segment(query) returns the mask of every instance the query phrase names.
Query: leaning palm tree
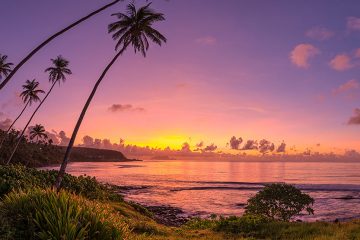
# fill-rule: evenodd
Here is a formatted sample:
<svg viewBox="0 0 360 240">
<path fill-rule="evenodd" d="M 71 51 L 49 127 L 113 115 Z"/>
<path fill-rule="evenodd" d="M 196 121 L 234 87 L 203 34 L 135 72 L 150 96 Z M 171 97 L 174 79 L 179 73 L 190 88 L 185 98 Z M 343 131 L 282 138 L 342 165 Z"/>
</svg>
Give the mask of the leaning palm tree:
<svg viewBox="0 0 360 240">
<path fill-rule="evenodd" d="M 6 55 L 1 55 L 0 53 L 0 79 L 1 81 L 3 77 L 7 77 L 12 70 L 11 69 L 11 65 L 12 67 L 13 63 L 8 63 L 7 60 L 8 56 Z"/>
<path fill-rule="evenodd" d="M 44 126 L 43 126 L 40 124 L 36 124 L 30 131 L 30 140 L 32 140 L 36 138 L 37 143 L 39 140 L 40 139 L 44 138 L 45 139 L 49 138 L 48 137 L 46 133 L 44 132 L 46 132 Z"/>
<path fill-rule="evenodd" d="M 20 143 L 22 138 L 24 135 L 27 128 L 38 110 L 42 105 L 52 91 L 56 83 L 65 82 L 66 78 L 66 75 L 68 75 L 72 74 L 71 70 L 67 68 L 70 62 L 62 57 L 63 56 L 59 56 L 55 59 L 51 59 L 52 62 L 54 66 L 46 69 L 45 72 L 49 72 L 49 80 L 52 84 L 51 88 L 49 90 L 43 99 L 37 107 L 33 113 L 25 126 L 22 131 L 16 145 L 15 146 L 7 162 L 8 165 L 11 161 Z"/>
<path fill-rule="evenodd" d="M 39 83 L 34 79 L 32 80 L 27 80 L 25 83 L 22 87 L 24 90 L 20 94 L 22 100 L 25 104 L 24 108 L 22 110 L 15 120 L 12 123 L 6 131 L 4 136 L 0 144 L 0 150 L 9 132 L 28 106 L 29 106 L 33 103 L 40 101 L 40 99 L 38 95 L 41 93 L 45 93 L 42 89 L 38 89 Z"/>
<path fill-rule="evenodd" d="M 106 67 L 95 84 L 92 91 L 85 104 L 80 115 L 73 132 L 62 163 L 59 172 L 57 179 L 54 186 L 59 190 L 63 176 L 64 176 L 66 168 L 75 139 L 83 119 L 99 85 L 111 67 L 122 53 L 131 45 L 134 48 L 135 52 L 141 52 L 144 58 L 149 47 L 149 40 L 159 45 L 160 45 L 167 40 L 162 34 L 152 27 L 153 23 L 165 20 L 163 13 L 157 13 L 150 8 L 150 4 L 144 6 L 137 10 L 133 3 L 127 6 L 127 14 L 120 13 L 112 14 L 119 19 L 115 22 L 108 25 L 108 32 L 113 33 L 112 38 L 118 41 L 115 48 L 118 52 Z"/>
<path fill-rule="evenodd" d="M 35 54 L 45 46 L 57 37 L 64 33 L 83 22 L 106 9 L 123 0 L 115 0 L 110 3 L 98 9 L 75 22 L 66 27 L 58 32 L 51 36 L 39 45 L 33 50 L 23 59 L 17 64 L 11 72 L 5 79 L 4 81 L 0 83 L 0 90 L 5 86 L 19 69 Z"/>
</svg>

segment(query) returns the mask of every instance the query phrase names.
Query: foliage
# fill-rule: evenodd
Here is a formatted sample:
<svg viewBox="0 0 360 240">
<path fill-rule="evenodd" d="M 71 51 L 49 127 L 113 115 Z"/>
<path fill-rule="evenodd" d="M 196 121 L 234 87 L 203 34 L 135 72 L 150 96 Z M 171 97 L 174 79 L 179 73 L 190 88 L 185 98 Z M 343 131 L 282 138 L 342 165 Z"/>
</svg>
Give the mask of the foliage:
<svg viewBox="0 0 360 240">
<path fill-rule="evenodd" d="M 34 79 L 32 80 L 26 80 L 25 84 L 23 85 L 22 86 L 23 90 L 20 94 L 20 96 L 22 99 L 24 103 L 29 102 L 30 105 L 39 101 L 40 101 L 40 99 L 38 95 L 41 93 L 45 93 L 43 90 L 39 89 L 38 90 L 39 83 Z"/>
<path fill-rule="evenodd" d="M 36 142 L 39 142 L 39 140 L 45 138 L 43 139 L 47 139 L 48 137 L 45 130 L 44 126 L 43 126 L 40 124 L 36 124 L 30 131 L 30 140 L 34 140 L 32 139 L 36 138 Z"/>
<path fill-rule="evenodd" d="M 248 204 L 245 213 L 247 214 L 258 215 L 277 220 L 288 221 L 293 217 L 298 214 L 305 210 L 309 214 L 313 214 L 314 210 L 310 207 L 314 204 L 314 199 L 307 194 L 303 193 L 298 189 L 291 185 L 283 183 L 278 183 L 265 186 L 265 188 L 257 193 L 256 195 L 248 200 Z"/>
<path fill-rule="evenodd" d="M 0 166 L 0 198 L 6 194 L 13 190 L 36 188 L 41 188 L 43 189 L 51 187 L 55 181 L 58 172 L 54 170 L 50 171 L 38 170 L 20 165 L 10 165 L 8 166 Z M 64 175 L 63 188 L 73 193 L 85 196 L 90 199 L 110 200 L 114 200 L 118 201 L 123 200 L 121 196 L 109 190 L 107 186 L 97 182 L 94 177 L 82 176 L 76 177 L 68 174 Z"/>
<path fill-rule="evenodd" d="M 272 220 L 271 219 L 258 216 L 246 215 L 239 217 L 232 216 L 230 217 L 222 217 L 215 219 L 206 219 L 196 218 L 190 221 L 180 228 L 178 232 L 185 233 L 205 231 L 205 239 L 266 239 L 289 240 L 307 239 L 308 240 L 320 239 L 327 240 L 337 240 L 360 239 L 360 221 L 356 221 L 340 223 L 322 222 L 288 222 Z M 184 238 L 175 238 L 179 240 Z"/>
<path fill-rule="evenodd" d="M 58 164 L 64 155 L 66 148 L 62 146 L 52 145 L 52 141 L 49 137 L 46 142 L 45 139 L 41 140 L 36 143 L 25 137 L 22 137 L 19 147 L 12 159 L 12 163 L 23 164 L 27 166 L 37 167 L 46 166 L 53 164 Z M 75 147 L 72 152 L 71 159 L 73 161 L 80 161 L 87 162 L 98 161 L 96 162 L 105 161 L 122 161 L 128 159 L 120 152 L 112 150 L 98 149 L 91 148 Z M 15 144 L 20 133 L 17 131 L 12 129 L 8 134 L 0 129 L 0 139 L 3 139 L 4 141 L 0 150 L 0 164 L 4 164 L 9 158 Z"/>
<path fill-rule="evenodd" d="M 38 143 L 33 143 L 23 136 L 16 152 L 12 159 L 12 163 L 19 163 L 30 166 L 42 166 L 57 163 L 62 154 L 62 150 L 58 147 L 51 144 L 51 141 L 46 142 L 42 141 Z M 5 164 L 9 158 L 13 149 L 15 144 L 17 143 L 18 137 L 20 135 L 19 131 L 13 130 L 13 129 L 7 134 L 0 129 L 0 139 L 4 139 L 3 145 L 0 150 L 0 163 Z"/>
<path fill-rule="evenodd" d="M 164 14 L 158 13 L 151 9 L 149 4 L 138 9 L 136 9 L 135 5 L 132 3 L 127 5 L 127 14 L 122 13 L 118 13 L 112 14 L 118 18 L 118 21 L 112 23 L 108 25 L 108 32 L 113 33 L 112 38 L 118 41 L 115 48 L 117 51 L 119 47 L 126 49 L 127 46 L 131 44 L 133 47 L 136 54 L 137 51 L 141 52 L 144 57 L 146 56 L 146 52 L 149 47 L 149 42 L 151 41 L 161 46 L 162 43 L 167 41 L 166 37 L 165 37 L 158 31 L 152 27 L 154 23 L 165 20 Z"/>
<path fill-rule="evenodd" d="M 11 226 L 14 239 L 65 239 L 69 240 L 82 239 L 124 239 L 129 233 L 129 227 L 121 220 L 120 216 L 116 215 L 108 205 L 90 201 L 83 198 L 64 191 L 58 193 L 52 190 L 31 189 L 31 191 L 23 192 L 12 192 L 6 196 L 0 206 L 0 214 L 7 224 Z"/>
<path fill-rule="evenodd" d="M 60 80 L 62 80 L 64 82 L 66 79 L 66 75 L 64 74 L 70 75 L 73 73 L 72 72 L 68 67 L 69 63 L 70 62 L 61 56 L 57 56 L 57 58 L 51 60 L 54 66 L 46 69 L 45 72 L 49 72 L 49 81 L 54 84 L 54 82 L 55 84 L 58 80 L 60 85 Z"/>
<path fill-rule="evenodd" d="M 11 66 L 14 64 L 12 63 L 8 63 L 7 60 L 8 56 L 6 55 L 4 55 L 0 54 L 0 80 L 2 80 L 2 78 L 8 76 L 12 69 L 11 70 Z"/>
<path fill-rule="evenodd" d="M 184 224 L 186 225 L 182 226 L 187 229 L 214 229 L 217 223 L 218 222 L 214 220 L 216 219 L 203 219 L 199 217 L 194 217 L 196 218 L 193 218 Z"/>
<path fill-rule="evenodd" d="M 266 224 L 269 223 L 269 219 L 260 216 L 250 215 L 245 215 L 241 217 L 231 216 L 226 218 L 220 217 L 220 218 L 216 223 L 214 229 L 216 231 L 220 231 L 235 234 L 240 234 L 243 236 L 248 236 L 259 237 L 259 234 Z"/>
</svg>

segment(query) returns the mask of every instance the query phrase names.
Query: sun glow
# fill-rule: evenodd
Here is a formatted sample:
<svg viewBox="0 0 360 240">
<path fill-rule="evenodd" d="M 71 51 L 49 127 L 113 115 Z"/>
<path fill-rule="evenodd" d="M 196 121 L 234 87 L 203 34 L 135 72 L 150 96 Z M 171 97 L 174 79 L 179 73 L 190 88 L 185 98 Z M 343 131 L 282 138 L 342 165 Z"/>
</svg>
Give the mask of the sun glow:
<svg viewBox="0 0 360 240">
<path fill-rule="evenodd" d="M 164 149 L 169 146 L 172 150 L 176 150 L 181 149 L 182 144 L 189 141 L 189 138 L 183 135 L 164 135 L 162 136 L 155 137 L 151 139 L 150 139 L 145 142 L 127 142 L 130 144 L 135 144 L 135 145 L 144 147 L 148 146 L 152 148 L 159 148 Z"/>
</svg>

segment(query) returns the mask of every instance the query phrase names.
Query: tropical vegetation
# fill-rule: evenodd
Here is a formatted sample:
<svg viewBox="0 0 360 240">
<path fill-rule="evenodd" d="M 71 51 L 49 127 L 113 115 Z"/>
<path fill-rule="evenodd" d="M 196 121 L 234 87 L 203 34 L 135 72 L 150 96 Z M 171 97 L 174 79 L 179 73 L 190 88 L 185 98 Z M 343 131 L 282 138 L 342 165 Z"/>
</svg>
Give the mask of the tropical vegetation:
<svg viewBox="0 0 360 240">
<path fill-rule="evenodd" d="M 8 134 L 13 127 L 14 125 L 17 121 L 22 115 L 28 106 L 31 106 L 31 104 L 40 101 L 39 95 L 40 93 L 44 93 L 44 91 L 40 89 L 38 89 L 39 83 L 34 79 L 32 80 L 26 80 L 25 84 L 22 86 L 23 90 L 20 94 L 20 96 L 22 100 L 25 105 L 21 112 L 20 113 L 11 124 L 6 131 L 5 135 L 1 139 L 0 146 L 0 150 Z"/>
<path fill-rule="evenodd" d="M 151 9 L 150 3 L 138 9 L 132 4 L 128 4 L 126 13 L 115 13 L 116 21 L 108 25 L 108 31 L 116 42 L 115 55 L 105 68 L 95 84 L 82 110 L 66 149 L 53 144 L 43 125 L 39 124 L 29 128 L 31 121 L 52 91 L 55 85 L 65 81 L 72 72 L 68 67 L 70 62 L 61 56 L 51 60 L 54 65 L 45 70 L 49 75 L 50 89 L 41 101 L 39 95 L 45 91 L 38 89 L 39 82 L 27 80 L 20 95 L 25 105 L 18 116 L 5 131 L 0 130 L 1 147 L 0 158 L 0 239 L 134 239 L 360 239 L 360 222 L 335 223 L 319 222 L 311 223 L 291 222 L 297 214 L 305 212 L 313 214 L 312 206 L 314 199 L 293 186 L 285 184 L 271 184 L 249 199 L 243 216 L 213 216 L 203 219 L 194 217 L 181 227 L 172 227 L 161 225 L 154 220 L 153 214 L 144 207 L 135 203 L 125 201 L 119 193 L 119 187 L 100 183 L 94 177 L 82 176 L 76 177 L 65 173 L 71 151 L 73 160 L 77 153 L 73 147 L 79 129 L 97 89 L 109 70 L 123 53 L 130 47 L 134 49 L 135 53 L 140 52 L 145 58 L 151 42 L 161 46 L 168 39 L 153 27 L 155 23 L 165 20 L 164 15 Z M 100 12 L 121 1 L 115 0 L 84 17 L 51 36 L 33 50 L 12 69 L 12 63 L 8 62 L 6 55 L 0 55 L 0 79 L 5 78 L 0 84 L 0 90 L 9 82 L 17 71 L 35 54 L 55 38 Z M 30 104 L 40 102 L 22 130 L 17 132 L 13 126 Z M 28 166 L 49 165 L 59 160 L 60 156 L 64 156 L 59 172 L 54 170 L 48 171 L 35 169 Z M 99 156 L 99 149 L 96 153 L 84 148 L 77 152 L 84 161 L 85 154 Z M 106 151 L 105 159 L 110 159 L 109 155 L 126 159 L 121 153 Z"/>
<path fill-rule="evenodd" d="M 0 79 L 1 81 L 3 77 L 7 77 L 10 73 L 12 71 L 11 66 L 14 64 L 6 61 L 8 57 L 9 56 L 0 54 Z"/>
<path fill-rule="evenodd" d="M 114 49 L 118 52 L 106 67 L 95 84 L 87 100 L 77 121 L 62 163 L 60 168 L 58 177 L 55 185 L 57 189 L 60 189 L 62 179 L 65 172 L 72 148 L 79 129 L 84 118 L 87 110 L 96 92 L 98 87 L 106 75 L 108 71 L 120 56 L 131 45 L 136 52 L 140 52 L 145 57 L 149 46 L 149 42 L 151 41 L 161 46 L 163 42 L 166 42 L 166 38 L 162 34 L 152 27 L 154 23 L 165 20 L 164 15 L 156 12 L 150 8 L 150 3 L 138 9 L 137 10 L 134 4 L 129 4 L 127 7 L 127 14 L 121 13 L 112 14 L 118 18 L 119 20 L 108 25 L 108 32 L 113 33 L 112 38 L 118 41 Z"/>
<path fill-rule="evenodd" d="M 10 66 L 14 64 L 10 63 L 9 64 L 11 65 L 3 65 L 7 57 L 6 55 L 3 56 L 2 57 L 0 53 L 0 79 L 1 81 L 1 76 L 3 73 L 5 77 L 4 81 L 0 82 L 0 90 L 4 88 L 5 86 L 11 79 L 20 68 L 28 61 L 39 51 L 49 43 L 53 40 L 60 36 L 64 33 L 68 31 L 78 25 L 95 15 L 105 10 L 123 0 L 115 0 L 110 3 L 105 5 L 85 16 L 73 23 L 61 30 L 57 32 L 40 44 L 34 49 L 26 56 L 15 66 L 13 70 L 10 69 Z"/>
<path fill-rule="evenodd" d="M 62 184 L 64 188 L 59 192 L 50 189 L 56 179 L 57 171 L 48 171 L 38 170 L 20 165 L 1 165 L 0 170 L 0 239 L 105 239 L 156 239 L 160 240 L 183 239 L 211 239 L 215 240 L 226 239 L 268 239 L 291 240 L 306 239 L 310 240 L 317 239 L 331 239 L 335 240 L 360 239 L 360 221 L 355 221 L 334 223 L 328 222 L 290 222 L 275 220 L 262 216 L 247 214 L 243 216 L 235 216 L 225 217 L 213 215 L 207 219 L 195 218 L 180 227 L 170 227 L 159 224 L 153 219 L 153 214 L 143 207 L 137 204 L 125 201 L 117 192 L 117 187 L 98 183 L 95 178 L 85 176 L 75 177 L 65 173 Z"/>
<path fill-rule="evenodd" d="M 49 82 L 52 84 L 49 90 L 43 99 L 42 99 L 37 107 L 32 114 L 24 127 L 12 152 L 7 162 L 7 164 L 9 164 L 18 148 L 19 145 L 27 129 L 33 118 L 39 109 L 52 91 L 54 87 L 58 82 L 59 86 L 61 82 L 65 82 L 66 78 L 66 74 L 67 75 L 73 74 L 69 68 L 68 69 L 69 61 L 65 59 L 61 56 L 59 56 L 56 58 L 51 60 L 53 64 L 53 67 L 49 67 L 44 71 L 49 73 Z"/>
<path fill-rule="evenodd" d="M 52 139 L 53 136 L 49 135 L 47 139 L 43 138 L 38 141 L 30 140 L 30 130 L 27 135 L 24 135 L 21 139 L 18 149 L 14 155 L 12 160 L 12 164 L 21 164 L 33 167 L 42 167 L 56 164 L 60 164 L 66 150 L 66 147 L 53 144 L 54 141 L 59 141 L 56 139 Z M 77 162 L 103 162 L 110 161 L 114 162 L 119 161 L 130 161 L 120 152 L 112 150 L 79 147 L 75 147 L 72 153 L 72 161 Z M 7 132 L 0 130 L 0 138 L 5 139 L 0 153 L 0 164 L 6 164 L 6 162 L 9 158 L 14 146 L 18 140 L 18 136 L 20 135 L 20 132 L 13 129 L 8 133 Z M 34 128 L 31 125 L 30 129 Z M 47 131 L 46 134 L 50 134 Z"/>
<path fill-rule="evenodd" d="M 256 215 L 260 216 L 274 220 L 289 221 L 290 219 L 304 211 L 309 214 L 314 214 L 313 208 L 311 207 L 314 203 L 314 199 L 307 194 L 302 192 L 298 189 L 295 186 L 283 183 L 275 183 L 266 186 L 254 196 L 249 199 L 246 208 L 245 214 Z"/>
</svg>

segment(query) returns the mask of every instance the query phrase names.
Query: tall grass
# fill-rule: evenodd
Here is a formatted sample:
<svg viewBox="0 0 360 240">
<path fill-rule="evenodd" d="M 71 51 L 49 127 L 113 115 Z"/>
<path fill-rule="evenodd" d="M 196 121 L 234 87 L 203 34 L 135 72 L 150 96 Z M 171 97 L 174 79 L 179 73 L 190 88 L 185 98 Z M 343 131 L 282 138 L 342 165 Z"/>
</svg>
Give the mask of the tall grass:
<svg viewBox="0 0 360 240">
<path fill-rule="evenodd" d="M 130 232 L 129 227 L 122 219 L 121 216 L 112 211 L 112 208 L 106 204 L 91 201 L 79 196 L 63 191 L 58 193 L 50 189 L 44 190 L 36 189 L 32 191 L 26 191 L 12 192 L 5 197 L 0 205 L 0 216 L 12 229 L 14 239 L 54 239 L 79 240 L 92 239 L 96 240 L 125 239 Z"/>
</svg>

